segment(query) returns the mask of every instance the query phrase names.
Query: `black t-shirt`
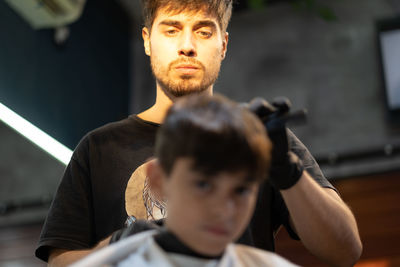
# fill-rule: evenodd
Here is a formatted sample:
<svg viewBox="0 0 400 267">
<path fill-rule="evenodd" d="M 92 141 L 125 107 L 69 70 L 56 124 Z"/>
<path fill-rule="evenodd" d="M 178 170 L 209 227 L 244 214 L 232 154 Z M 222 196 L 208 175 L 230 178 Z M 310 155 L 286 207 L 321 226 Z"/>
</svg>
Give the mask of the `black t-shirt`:
<svg viewBox="0 0 400 267">
<path fill-rule="evenodd" d="M 145 187 L 137 175 L 141 167 L 149 158 L 153 156 L 155 137 L 159 125 L 142 120 L 133 115 L 121 121 L 108 124 L 89 133 L 83 138 L 75 150 L 59 186 L 43 227 L 38 246 L 35 253 L 37 257 L 45 261 L 48 260 L 49 249 L 56 248 L 71 250 L 86 249 L 92 247 L 115 231 L 123 227 L 128 215 L 126 201 L 125 201 L 127 185 L 136 179 L 140 180 L 140 188 Z M 242 239 L 242 243 L 273 251 L 274 247 L 274 233 L 283 223 L 290 233 L 293 233 L 288 224 L 288 211 L 280 194 L 266 181 L 261 187 L 254 215 L 251 222 Z M 323 175 L 315 161 L 301 142 L 289 131 L 290 142 L 292 151 L 300 157 L 306 169 L 321 186 L 333 188 Z M 143 202 L 149 202 L 144 196 L 146 190 L 141 188 L 137 194 L 139 199 Z M 139 210 L 145 210 L 146 203 L 138 203 Z"/>
</svg>

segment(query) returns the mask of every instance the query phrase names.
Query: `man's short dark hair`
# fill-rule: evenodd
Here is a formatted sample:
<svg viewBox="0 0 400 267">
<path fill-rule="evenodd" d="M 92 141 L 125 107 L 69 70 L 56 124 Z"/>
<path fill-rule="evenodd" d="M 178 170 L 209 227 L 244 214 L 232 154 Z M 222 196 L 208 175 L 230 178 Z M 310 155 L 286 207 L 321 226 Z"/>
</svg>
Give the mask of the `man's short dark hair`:
<svg viewBox="0 0 400 267">
<path fill-rule="evenodd" d="M 156 140 L 156 155 L 164 171 L 169 175 L 176 161 L 180 158 L 189 158 L 193 160 L 193 168 L 201 173 L 212 176 L 222 172 L 246 171 L 249 181 L 266 179 L 270 162 L 271 152 L 271 145 L 264 126 L 260 120 L 250 111 L 234 102 L 220 95 L 209 96 L 205 95 L 191 95 L 179 99 L 169 110 L 163 124 L 159 129 Z"/>
<path fill-rule="evenodd" d="M 172 14 L 177 14 L 183 11 L 188 11 L 193 12 L 204 11 L 205 13 L 215 17 L 217 20 L 221 28 L 222 32 L 225 32 L 229 23 L 232 13 L 232 0 L 142 0 L 143 11 L 144 25 L 150 30 L 154 21 L 155 17 L 160 9 L 165 8 L 167 12 L 169 12 Z"/>
</svg>

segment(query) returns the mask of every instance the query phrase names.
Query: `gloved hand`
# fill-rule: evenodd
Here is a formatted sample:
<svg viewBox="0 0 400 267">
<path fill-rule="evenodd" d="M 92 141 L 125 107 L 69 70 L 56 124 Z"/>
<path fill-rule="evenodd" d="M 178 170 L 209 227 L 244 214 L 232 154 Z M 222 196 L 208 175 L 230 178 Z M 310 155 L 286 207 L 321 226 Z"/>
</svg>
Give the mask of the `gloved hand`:
<svg viewBox="0 0 400 267">
<path fill-rule="evenodd" d="M 123 239 L 127 237 L 135 234 L 141 232 L 149 230 L 160 229 L 164 222 L 164 220 L 162 219 L 156 221 L 138 220 L 134 219 L 136 220 L 132 222 L 124 228 L 121 229 L 114 232 L 112 235 L 109 244 L 114 243 L 121 239 Z"/>
<path fill-rule="evenodd" d="M 285 122 L 283 116 L 287 115 L 290 109 L 290 104 L 289 100 L 285 98 L 277 99 L 271 104 L 261 98 L 255 98 L 248 104 L 248 108 L 256 114 L 263 122 L 267 130 L 270 139 L 273 145 L 272 154 L 272 159 L 269 180 L 274 187 L 279 190 L 287 189 L 295 185 L 302 175 L 304 168 L 299 158 L 292 152 L 290 150 Z"/>
</svg>

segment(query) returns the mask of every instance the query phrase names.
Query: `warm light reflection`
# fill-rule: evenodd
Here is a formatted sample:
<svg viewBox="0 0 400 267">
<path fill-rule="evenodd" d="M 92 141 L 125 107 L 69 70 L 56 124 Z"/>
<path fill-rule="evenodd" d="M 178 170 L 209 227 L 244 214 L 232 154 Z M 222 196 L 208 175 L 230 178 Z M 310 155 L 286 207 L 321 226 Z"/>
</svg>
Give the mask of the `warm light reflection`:
<svg viewBox="0 0 400 267">
<path fill-rule="evenodd" d="M 55 158 L 65 165 L 67 165 L 72 155 L 72 151 L 68 148 L 44 132 L 8 108 L 0 103 L 0 120 L 15 130 Z"/>
<path fill-rule="evenodd" d="M 385 259 L 372 259 L 368 260 L 364 260 L 357 263 L 354 267 L 388 267 L 395 266 L 390 264 L 389 260 Z"/>
</svg>

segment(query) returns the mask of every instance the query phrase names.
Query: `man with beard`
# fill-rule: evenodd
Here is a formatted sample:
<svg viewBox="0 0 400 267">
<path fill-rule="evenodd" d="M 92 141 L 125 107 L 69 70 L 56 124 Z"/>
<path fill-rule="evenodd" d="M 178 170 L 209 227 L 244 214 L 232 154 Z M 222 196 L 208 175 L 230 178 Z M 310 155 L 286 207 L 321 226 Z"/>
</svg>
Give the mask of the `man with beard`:
<svg viewBox="0 0 400 267">
<path fill-rule="evenodd" d="M 132 115 L 121 121 L 108 124 L 87 134 L 76 148 L 58 189 L 45 222 L 36 252 L 36 256 L 48 262 L 52 266 L 64 266 L 81 258 L 98 248 L 108 244 L 112 233 L 123 227 L 127 218 L 156 220 L 164 217 L 166 213 L 164 204 L 151 189 L 145 176 L 146 160 L 154 155 L 155 134 L 167 111 L 177 98 L 190 94 L 212 95 L 214 83 L 227 50 L 228 38 L 227 27 L 232 11 L 232 0 L 145 0 L 143 4 L 145 24 L 142 32 L 145 52 L 150 57 L 152 70 L 156 80 L 157 95 L 154 106 L 137 115 Z M 277 136 L 270 136 L 274 146 L 270 181 L 261 186 L 254 216 L 241 242 L 268 250 L 274 250 L 274 235 L 281 225 L 285 226 L 293 238 L 301 239 L 304 245 L 314 254 L 330 265 L 339 266 L 352 266 L 360 256 L 361 244 L 354 216 L 328 181 L 324 177 L 315 161 L 304 146 L 290 131 L 287 139 L 285 130 Z M 267 105 L 253 107 L 260 116 Z M 288 142 L 291 148 L 288 152 Z"/>
</svg>

